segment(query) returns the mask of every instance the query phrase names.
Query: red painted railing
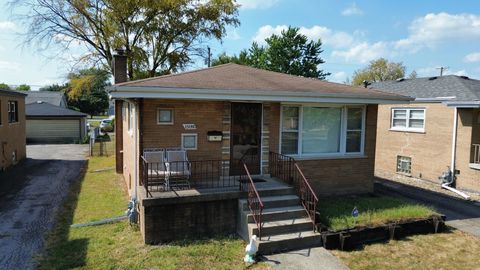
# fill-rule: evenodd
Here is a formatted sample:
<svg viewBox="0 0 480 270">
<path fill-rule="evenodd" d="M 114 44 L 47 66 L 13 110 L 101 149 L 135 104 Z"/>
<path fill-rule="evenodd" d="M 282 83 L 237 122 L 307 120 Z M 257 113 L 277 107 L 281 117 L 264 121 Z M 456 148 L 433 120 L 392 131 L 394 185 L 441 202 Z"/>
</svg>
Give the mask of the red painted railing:
<svg viewBox="0 0 480 270">
<path fill-rule="evenodd" d="M 316 209 L 319 200 L 304 174 L 296 162 L 294 158 L 281 154 L 273 152 L 269 152 L 269 163 L 270 173 L 272 177 L 276 177 L 288 184 L 293 186 L 300 198 L 302 204 L 312 222 L 314 232 L 316 229 L 315 223 Z"/>
<path fill-rule="evenodd" d="M 258 230 L 258 234 L 257 236 L 260 240 L 261 238 L 263 224 L 262 226 L 262 216 L 264 205 L 254 183 L 247 166 L 244 162 L 243 165 L 246 175 L 247 192 L 248 191 L 247 203 L 252 215 Z"/>
</svg>

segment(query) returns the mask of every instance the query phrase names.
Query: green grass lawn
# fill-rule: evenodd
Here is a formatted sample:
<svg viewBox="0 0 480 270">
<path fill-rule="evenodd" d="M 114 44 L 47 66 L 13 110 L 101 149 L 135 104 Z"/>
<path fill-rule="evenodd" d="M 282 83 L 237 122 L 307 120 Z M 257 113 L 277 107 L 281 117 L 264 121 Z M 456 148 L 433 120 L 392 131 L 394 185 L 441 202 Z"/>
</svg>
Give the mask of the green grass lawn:
<svg viewBox="0 0 480 270">
<path fill-rule="evenodd" d="M 413 218 L 423 218 L 436 214 L 433 209 L 422 205 L 409 203 L 396 198 L 384 196 L 358 196 L 340 197 L 321 199 L 319 203 L 320 222 L 332 230 L 340 230 L 354 227 L 354 219 L 352 216 L 352 209 L 356 206 L 359 211 L 359 215 L 356 222 L 355 226 L 365 226 L 385 224 L 392 221 L 396 221 Z"/>
<path fill-rule="evenodd" d="M 368 270 L 381 269 L 395 269 L 410 270 L 423 269 L 427 270 L 452 269 L 464 270 L 476 269 L 480 269 L 480 239 L 474 236 L 458 231 L 454 231 L 436 234 L 410 236 L 405 239 L 383 243 L 367 245 L 361 249 L 353 251 L 342 251 L 336 250 L 331 252 L 336 256 L 342 260 L 350 269 L 355 270 L 370 269 Z"/>
<path fill-rule="evenodd" d="M 130 226 L 127 221 L 112 224 L 80 228 L 70 228 L 70 224 L 83 223 L 121 215 L 126 210 L 128 198 L 126 194 L 123 180 L 111 169 L 103 171 L 98 170 L 114 168 L 115 156 L 108 157 L 94 157 L 90 158 L 82 180 L 72 188 L 70 195 L 59 215 L 57 224 L 48 236 L 45 250 L 37 259 L 38 269 L 240 269 L 244 268 L 243 259 L 245 242 L 235 237 L 228 237 L 196 241 L 172 243 L 168 245 L 154 246 L 144 245 L 138 228 Z M 252 269 L 268 269 L 267 264 L 257 264 Z"/>
</svg>

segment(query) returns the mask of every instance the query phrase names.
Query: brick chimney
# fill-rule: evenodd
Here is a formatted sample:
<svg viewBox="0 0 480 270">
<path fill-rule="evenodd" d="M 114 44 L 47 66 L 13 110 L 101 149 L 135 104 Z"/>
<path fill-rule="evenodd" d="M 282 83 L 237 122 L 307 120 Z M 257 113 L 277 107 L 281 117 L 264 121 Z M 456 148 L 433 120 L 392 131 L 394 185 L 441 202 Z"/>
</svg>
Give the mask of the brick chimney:
<svg viewBox="0 0 480 270">
<path fill-rule="evenodd" d="M 122 113 L 123 101 L 116 99 L 115 102 L 115 124 L 116 144 L 116 173 L 123 173 L 123 124 Z M 114 54 L 112 63 L 113 69 L 114 80 L 114 84 L 122 83 L 127 81 L 127 57 L 123 49 L 117 49 Z"/>
<path fill-rule="evenodd" d="M 113 69 L 114 80 L 114 84 L 122 83 L 127 81 L 127 56 L 125 55 L 125 51 L 122 49 L 116 49 L 114 54 L 112 63 Z"/>
</svg>

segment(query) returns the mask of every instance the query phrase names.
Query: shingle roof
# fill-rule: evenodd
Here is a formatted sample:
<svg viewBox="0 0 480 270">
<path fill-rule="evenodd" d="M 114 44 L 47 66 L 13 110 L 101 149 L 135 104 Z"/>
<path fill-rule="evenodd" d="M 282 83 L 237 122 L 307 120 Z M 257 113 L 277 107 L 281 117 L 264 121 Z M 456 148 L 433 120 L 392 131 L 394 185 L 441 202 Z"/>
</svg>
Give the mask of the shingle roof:
<svg viewBox="0 0 480 270">
<path fill-rule="evenodd" d="M 64 95 L 62 92 L 46 91 L 30 91 L 26 92 L 28 95 L 26 98 L 26 104 L 37 103 L 35 102 L 41 101 L 49 103 L 58 106 L 62 106 L 62 100 L 64 99 Z"/>
<path fill-rule="evenodd" d="M 65 108 L 53 105 L 49 103 L 40 102 L 38 103 L 32 103 L 26 105 L 26 116 L 29 117 L 85 117 L 88 115 L 83 113 Z"/>
<path fill-rule="evenodd" d="M 21 92 L 12 90 L 4 90 L 0 89 L 0 95 L 17 96 L 26 96 L 26 93 L 25 92 Z"/>
<path fill-rule="evenodd" d="M 462 101 L 471 101 L 480 100 L 480 80 L 472 79 L 464 76 L 448 75 L 447 76 L 426 78 L 408 79 L 390 81 L 376 82 L 371 85 L 370 88 L 379 89 L 390 92 L 410 96 L 416 98 L 428 98 L 451 97 L 455 97 L 449 100 Z"/>
<path fill-rule="evenodd" d="M 186 72 L 133 81 L 117 84 L 109 88 L 111 92 L 133 88 L 151 91 L 155 91 L 155 88 L 188 89 L 193 90 L 197 89 L 220 90 L 238 90 L 237 94 L 244 90 L 263 91 L 276 92 L 274 91 L 303 93 L 316 95 L 345 96 L 352 96 L 356 98 L 364 98 L 402 100 L 409 100 L 410 98 L 396 94 L 389 93 L 372 89 L 368 89 L 324 81 L 318 79 L 296 76 L 264 70 L 231 63 L 207 68 Z"/>
</svg>

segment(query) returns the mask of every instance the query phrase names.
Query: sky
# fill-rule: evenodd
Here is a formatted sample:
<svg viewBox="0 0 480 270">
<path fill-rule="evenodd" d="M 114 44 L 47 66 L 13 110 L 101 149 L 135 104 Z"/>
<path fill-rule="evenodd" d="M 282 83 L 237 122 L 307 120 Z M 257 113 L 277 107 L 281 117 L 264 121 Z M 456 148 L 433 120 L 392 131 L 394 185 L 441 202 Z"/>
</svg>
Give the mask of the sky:
<svg viewBox="0 0 480 270">
<path fill-rule="evenodd" d="M 319 67 L 332 74 L 326 80 L 342 83 L 352 76 L 354 71 L 365 67 L 372 60 L 382 57 L 395 62 L 401 62 L 407 67 L 407 75 L 415 69 L 419 77 L 435 76 L 439 74 L 439 67 L 447 67 L 446 74 L 460 75 L 480 79 L 480 2 L 473 0 L 443 1 L 435 0 L 384 1 L 379 0 L 363 1 L 301 0 L 238 0 L 240 26 L 236 28 L 227 28 L 227 35 L 222 42 L 210 41 L 204 46 L 210 46 L 214 57 L 220 53 L 237 54 L 243 49 L 250 47 L 253 41 L 263 44 L 265 38 L 290 26 L 299 27 L 301 33 L 314 40 L 322 40 L 324 52 L 320 56 L 327 62 Z M 35 48 L 22 45 L 24 40 L 21 34 L 24 29 L 11 13 L 3 11 L 0 15 L 0 81 L 12 85 L 27 84 L 32 85 L 34 89 L 44 85 L 63 82 L 72 65 L 68 60 L 68 51 L 66 57 L 53 57 L 59 50 L 53 46 L 43 51 L 39 51 Z M 205 68 L 203 61 L 196 61 L 188 69 Z M 0 7 L 5 4 L 6 0 L 0 0 Z M 76 53 L 74 48 L 71 53 Z"/>
</svg>

